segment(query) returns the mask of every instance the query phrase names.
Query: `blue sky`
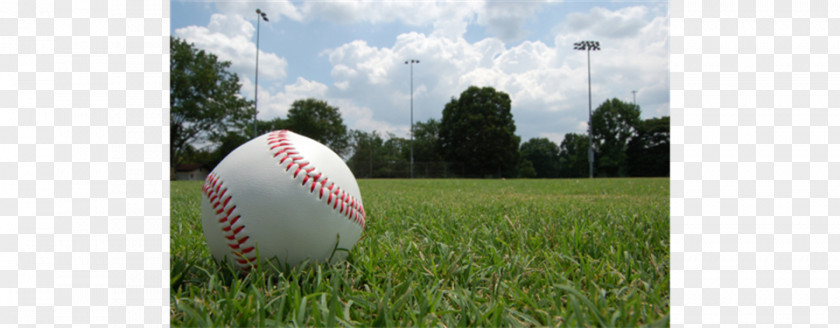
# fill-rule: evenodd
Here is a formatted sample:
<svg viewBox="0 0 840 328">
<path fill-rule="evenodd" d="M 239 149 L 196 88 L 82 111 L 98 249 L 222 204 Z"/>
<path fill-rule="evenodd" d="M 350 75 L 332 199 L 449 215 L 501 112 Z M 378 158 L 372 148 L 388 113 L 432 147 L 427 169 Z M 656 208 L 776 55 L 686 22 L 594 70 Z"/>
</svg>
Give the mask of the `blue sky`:
<svg viewBox="0 0 840 328">
<path fill-rule="evenodd" d="M 409 124 L 410 74 L 406 59 L 415 58 L 422 61 L 414 66 L 414 121 L 440 119 L 444 104 L 471 85 L 493 87 L 510 95 L 517 132 L 525 141 L 535 137 L 546 137 L 559 144 L 565 133 L 585 133 L 588 114 L 586 52 L 573 50 L 573 43 L 582 40 L 598 40 L 603 51 L 591 52 L 593 110 L 607 99 L 614 97 L 632 102 L 634 89 L 644 118 L 669 115 L 668 46 L 667 1 L 624 1 L 602 2 L 574 1 L 392 1 L 376 0 L 247 2 L 243 1 L 173 1 L 171 5 L 171 34 L 232 62 L 231 70 L 240 76 L 243 96 L 253 100 L 257 8 L 267 12 L 270 22 L 260 22 L 259 119 L 285 117 L 289 106 L 294 100 L 312 97 L 325 100 L 341 110 L 343 119 L 349 128 L 408 137 Z"/>
</svg>

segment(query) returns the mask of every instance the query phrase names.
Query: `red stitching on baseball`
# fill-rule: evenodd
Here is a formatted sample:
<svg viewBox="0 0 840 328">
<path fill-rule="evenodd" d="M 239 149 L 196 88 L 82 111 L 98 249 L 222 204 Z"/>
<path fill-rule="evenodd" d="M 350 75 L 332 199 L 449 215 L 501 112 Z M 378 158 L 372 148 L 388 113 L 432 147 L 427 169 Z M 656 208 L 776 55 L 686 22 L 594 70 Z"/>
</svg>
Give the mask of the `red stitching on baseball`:
<svg viewBox="0 0 840 328">
<path fill-rule="evenodd" d="M 323 201 L 324 197 L 324 189 L 326 189 L 328 196 L 326 200 L 327 206 L 332 205 L 333 209 L 337 211 L 348 219 L 360 225 L 364 229 L 366 215 L 361 204 L 354 198 L 332 182 L 327 186 L 327 178 L 320 172 L 313 176 L 309 175 L 316 169 L 311 162 L 305 161 L 303 156 L 296 150 L 294 145 L 288 137 L 287 130 L 272 131 L 267 137 L 268 149 L 270 151 L 277 149 L 273 156 L 280 159 L 278 163 L 288 173 L 295 164 L 297 167 L 292 174 L 293 178 L 297 178 L 303 169 L 304 173 L 301 185 L 305 187 L 307 183 L 311 184 L 308 188 L 310 193 L 314 193 L 316 183 L 320 184 L 318 199 Z M 289 163 L 284 165 L 287 159 Z M 339 200 L 341 203 L 339 211 Z"/>
<path fill-rule="evenodd" d="M 255 250 L 253 246 L 242 249 L 239 249 L 245 242 L 249 240 L 249 236 L 243 232 L 245 225 L 241 224 L 234 229 L 234 225 L 241 220 L 241 215 L 230 216 L 236 210 L 236 205 L 228 206 L 232 198 L 232 194 L 225 197 L 228 188 L 222 188 L 222 183 L 220 178 L 211 172 L 206 179 L 202 189 L 205 195 L 210 201 L 210 203 L 217 216 L 224 216 L 218 220 L 221 229 L 224 233 L 223 237 L 228 240 L 235 241 L 226 245 L 231 249 L 231 253 L 235 262 L 241 264 L 240 268 L 244 270 L 250 270 L 252 264 L 256 259 L 256 255 L 250 258 L 245 255 Z"/>
</svg>

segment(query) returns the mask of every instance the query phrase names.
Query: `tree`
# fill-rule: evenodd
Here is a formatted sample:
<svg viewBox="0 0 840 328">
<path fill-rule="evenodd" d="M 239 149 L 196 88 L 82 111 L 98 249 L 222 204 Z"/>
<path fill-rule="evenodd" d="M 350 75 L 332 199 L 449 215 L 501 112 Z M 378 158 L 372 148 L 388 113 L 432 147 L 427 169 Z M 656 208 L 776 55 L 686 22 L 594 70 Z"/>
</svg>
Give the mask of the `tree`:
<svg viewBox="0 0 840 328">
<path fill-rule="evenodd" d="M 566 177 L 588 177 L 589 171 L 588 157 L 589 141 L 589 135 L 569 133 L 564 136 L 564 140 L 561 142 L 560 149 L 561 176 Z"/>
<path fill-rule="evenodd" d="M 408 152 L 409 140 L 402 138 L 396 138 L 393 134 L 387 133 L 387 139 L 383 139 L 378 132 L 374 131 L 369 133 L 355 130 L 351 132 L 353 154 L 348 161 L 348 165 L 356 177 L 382 177 L 391 178 L 398 177 L 403 178 L 408 176 L 409 172 Z"/>
<path fill-rule="evenodd" d="M 664 116 L 660 118 L 653 118 L 641 121 L 636 128 L 636 136 L 633 137 L 628 144 L 627 151 L 628 173 L 632 176 L 669 176 L 670 158 L 670 139 L 669 135 L 670 127 L 670 121 L 668 116 Z"/>
<path fill-rule="evenodd" d="M 520 146 L 520 155 L 523 161 L 530 161 L 536 173 L 536 177 L 543 178 L 555 178 L 560 176 L 560 149 L 557 145 L 546 138 L 532 138 Z"/>
<path fill-rule="evenodd" d="M 423 123 L 418 121 L 414 126 L 414 145 L 413 143 L 415 161 L 420 162 L 440 162 L 444 160 L 438 149 L 438 142 L 440 131 L 440 122 L 431 117 L 427 122 Z M 407 160 L 410 156 L 406 156 Z"/>
<path fill-rule="evenodd" d="M 247 142 L 253 138 L 251 134 L 236 133 L 238 132 L 231 131 L 225 135 L 220 138 L 220 144 L 214 152 L 214 156 L 212 157 L 211 168 L 217 165 L 231 152 L 243 144 Z"/>
<path fill-rule="evenodd" d="M 635 133 L 635 128 L 640 120 L 640 111 L 638 106 L 631 103 L 623 102 L 616 98 L 604 102 L 592 113 L 592 127 L 593 141 L 596 152 L 596 174 L 600 176 L 623 176 L 627 174 L 627 164 L 626 155 L 627 145 L 630 139 Z"/>
<path fill-rule="evenodd" d="M 519 154 L 518 149 L 520 138 L 514 134 L 516 129 L 511 111 L 511 101 L 509 95 L 489 87 L 480 88 L 473 86 L 463 91 L 458 99 L 453 98 L 445 106 L 440 127 L 440 139 L 439 147 L 445 160 L 451 162 L 460 162 L 465 170 L 467 176 L 479 177 L 491 175 L 510 175 L 510 171 L 515 170 L 519 162 Z"/>
<path fill-rule="evenodd" d="M 519 177 L 524 178 L 533 178 L 538 177 L 538 174 L 534 167 L 532 162 L 530 160 L 522 158 L 519 167 Z"/>
<path fill-rule="evenodd" d="M 253 113 L 253 102 L 246 100 L 239 94 L 241 86 L 237 75 L 227 70 L 232 63 L 225 61 L 219 61 L 216 55 L 200 50 L 180 39 L 170 37 L 170 165 L 174 167 L 183 162 L 183 154 L 189 145 L 218 142 L 221 137 L 227 134 L 228 130 L 245 123 Z"/>
<path fill-rule="evenodd" d="M 216 156 L 215 151 L 212 151 L 206 148 L 202 149 L 198 149 L 191 145 L 192 144 L 187 144 L 181 152 L 182 164 L 198 164 L 205 168 L 209 170 L 213 169 L 218 162 L 214 160 Z"/>
<path fill-rule="evenodd" d="M 348 161 L 348 165 L 358 179 L 362 177 L 369 178 L 375 177 L 374 170 L 379 171 L 380 163 L 379 157 L 383 146 L 383 140 L 376 131 L 369 133 L 363 131 L 353 130 L 351 133 L 353 147 L 352 145 L 353 154 Z"/>
<path fill-rule="evenodd" d="M 327 102 L 311 98 L 301 100 L 297 100 L 293 102 L 289 110 L 287 120 L 285 121 L 287 129 L 320 142 L 330 148 L 338 154 L 344 156 L 349 150 L 349 140 L 350 136 L 344 123 L 337 107 L 330 106 Z"/>
<path fill-rule="evenodd" d="M 260 120 L 257 121 L 257 135 L 261 135 L 272 131 L 288 129 L 288 121 L 280 117 L 278 117 L 271 120 L 266 121 Z"/>
</svg>

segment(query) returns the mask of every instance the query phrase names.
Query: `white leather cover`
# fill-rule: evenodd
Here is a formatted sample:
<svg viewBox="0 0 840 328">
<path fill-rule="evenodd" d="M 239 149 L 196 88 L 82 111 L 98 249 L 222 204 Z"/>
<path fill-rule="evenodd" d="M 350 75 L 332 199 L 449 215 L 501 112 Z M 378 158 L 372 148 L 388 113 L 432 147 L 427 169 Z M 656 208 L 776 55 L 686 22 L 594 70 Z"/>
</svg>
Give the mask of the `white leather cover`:
<svg viewBox="0 0 840 328">
<path fill-rule="evenodd" d="M 327 147 L 309 138 L 285 130 L 266 133 L 238 147 L 219 163 L 205 180 L 201 205 L 202 227 L 210 252 L 217 261 L 227 261 L 246 270 L 256 263 L 258 258 L 262 261 L 275 258 L 280 262 L 294 266 L 307 259 L 319 262 L 326 262 L 333 253 L 338 236 L 338 248 L 351 249 L 360 237 L 364 226 L 364 211 L 360 192 L 354 176 L 341 158 Z M 332 262 L 346 259 L 347 251 L 335 251 Z"/>
</svg>

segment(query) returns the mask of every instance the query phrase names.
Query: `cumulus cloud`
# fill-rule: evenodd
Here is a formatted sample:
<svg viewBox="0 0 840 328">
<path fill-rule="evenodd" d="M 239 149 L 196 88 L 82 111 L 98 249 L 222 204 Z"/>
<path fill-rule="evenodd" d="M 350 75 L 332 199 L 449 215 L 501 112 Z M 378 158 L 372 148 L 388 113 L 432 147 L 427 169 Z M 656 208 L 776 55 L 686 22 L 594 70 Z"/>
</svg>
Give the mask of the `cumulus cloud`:
<svg viewBox="0 0 840 328">
<path fill-rule="evenodd" d="M 586 30 L 592 32 L 595 36 L 612 38 L 631 37 L 637 35 L 648 22 L 644 19 L 648 11 L 646 7 L 639 6 L 622 8 L 616 11 L 611 11 L 607 9 L 599 7 L 594 7 L 587 13 L 575 13 L 568 15 L 566 24 L 569 29 L 573 31 L 581 31 Z"/>
<path fill-rule="evenodd" d="M 259 88 L 258 110 L 259 108 L 258 118 L 262 120 L 267 120 L 279 117 L 286 117 L 291 104 L 296 100 L 309 98 L 326 99 L 328 86 L 320 82 L 308 80 L 302 77 L 298 77 L 294 83 L 282 86 L 282 91 L 276 92 L 272 92 L 263 87 Z M 254 84 L 252 80 L 245 77 L 242 81 L 241 93 L 252 99 L 254 92 Z"/>
<path fill-rule="evenodd" d="M 510 95 L 518 134 L 525 137 L 551 136 L 554 142 L 557 136 L 545 133 L 585 133 L 588 114 L 587 70 L 585 53 L 572 49 L 573 43 L 590 37 L 600 27 L 594 26 L 575 29 L 567 28 L 558 32 L 553 44 L 536 41 L 525 41 L 509 47 L 500 38 L 489 38 L 475 42 L 435 34 L 407 33 L 399 35 L 391 47 L 374 47 L 362 41 L 354 41 L 323 52 L 330 60 L 335 88 L 328 92 L 331 97 L 353 99 L 355 106 L 369 109 L 380 125 L 385 122 L 394 131 L 408 131 L 409 67 L 403 63 L 408 57 L 422 60 L 414 68 L 414 121 L 423 121 L 432 117 L 439 119 L 444 105 L 470 85 L 491 86 Z M 643 117 L 668 115 L 667 17 L 645 18 L 648 12 L 644 9 L 626 8 L 614 12 L 598 9 L 597 13 L 605 17 L 621 17 L 630 22 L 643 20 L 644 24 L 635 29 L 636 37 L 609 39 L 602 43 L 602 51 L 592 53 L 592 104 L 593 110 L 605 100 L 614 97 L 632 102 L 631 90 L 638 90 L 637 98 L 643 109 Z"/>
<path fill-rule="evenodd" d="M 194 44 L 198 48 L 203 49 L 215 54 L 222 60 L 232 62 L 230 70 L 236 73 L 242 78 L 248 76 L 253 76 L 255 68 L 256 52 L 256 46 L 253 40 L 256 29 L 254 25 L 239 15 L 213 14 L 207 26 L 189 26 L 175 30 L 175 36 Z M 273 53 L 267 53 L 260 50 L 260 68 L 259 72 L 261 77 L 271 79 L 282 79 L 286 76 L 287 66 L 287 61 Z"/>
<path fill-rule="evenodd" d="M 543 3 L 531 1 L 516 2 L 504 1 L 459 1 L 455 0 L 411 1 L 386 0 L 380 1 L 355 0 L 333 2 L 315 1 L 304 1 L 299 7 L 299 12 L 307 19 L 320 19 L 332 22 L 346 24 L 363 22 L 372 24 L 398 22 L 411 26 L 433 26 L 434 35 L 455 38 L 463 36 L 469 24 L 476 24 L 484 27 L 491 34 L 504 41 L 515 41 L 525 36 L 526 32 L 523 27 L 526 21 L 536 13 Z"/>
<path fill-rule="evenodd" d="M 478 13 L 477 18 L 478 23 L 485 26 L 489 33 L 506 42 L 517 41 L 527 34 L 523 27 L 524 23 L 535 14 L 536 11 L 544 4 L 530 1 L 524 2 L 496 1 L 487 1 Z"/>
<path fill-rule="evenodd" d="M 398 136 L 403 135 L 407 135 L 409 131 L 408 127 L 393 124 L 374 118 L 374 110 L 368 107 L 360 106 L 352 99 L 343 98 L 331 100 L 331 104 L 338 107 L 347 126 L 353 129 L 364 131 L 377 131 L 384 135 L 386 133 L 391 133 Z"/>
<path fill-rule="evenodd" d="M 248 18 L 250 20 L 254 21 L 258 18 L 255 9 L 258 8 L 265 13 L 270 21 L 279 21 L 286 19 L 299 22 L 304 20 L 304 15 L 291 1 L 287 0 L 255 1 L 257 2 L 245 1 L 225 1 L 211 0 L 220 11 L 230 14 L 233 14 Z"/>
</svg>

